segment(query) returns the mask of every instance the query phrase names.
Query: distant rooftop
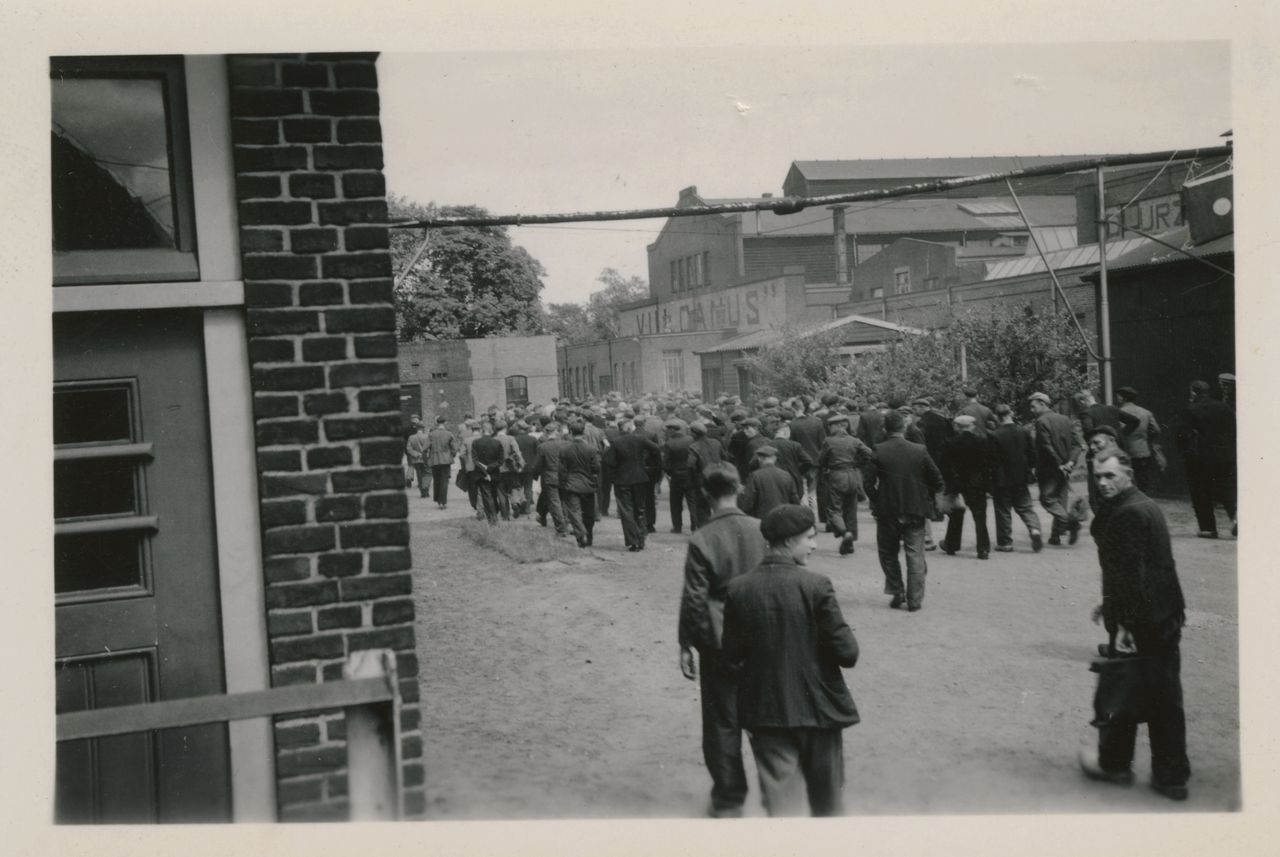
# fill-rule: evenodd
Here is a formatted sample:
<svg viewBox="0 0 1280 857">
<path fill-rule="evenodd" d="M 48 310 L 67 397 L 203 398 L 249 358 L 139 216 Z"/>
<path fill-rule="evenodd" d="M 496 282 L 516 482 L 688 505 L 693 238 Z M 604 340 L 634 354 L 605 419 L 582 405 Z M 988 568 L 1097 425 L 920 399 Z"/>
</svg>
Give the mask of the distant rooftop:
<svg viewBox="0 0 1280 857">
<path fill-rule="evenodd" d="M 1066 154 L 1050 156 L 1007 156 L 973 157 L 911 158 L 837 160 L 797 160 L 792 162 L 792 169 L 799 171 L 809 181 L 852 179 L 906 179 L 951 178 L 1063 163 L 1094 158 L 1103 155 Z"/>
</svg>

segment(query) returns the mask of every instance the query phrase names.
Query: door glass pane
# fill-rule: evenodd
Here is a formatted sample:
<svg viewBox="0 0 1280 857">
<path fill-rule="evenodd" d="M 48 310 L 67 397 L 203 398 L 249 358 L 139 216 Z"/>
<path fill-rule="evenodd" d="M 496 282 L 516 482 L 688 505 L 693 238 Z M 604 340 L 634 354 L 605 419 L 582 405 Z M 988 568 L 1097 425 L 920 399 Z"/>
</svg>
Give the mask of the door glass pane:
<svg viewBox="0 0 1280 857">
<path fill-rule="evenodd" d="M 119 441 L 131 440 L 130 388 L 122 387 L 54 390 L 54 444 L 64 444 Z"/>
<path fill-rule="evenodd" d="M 164 78 L 160 77 L 121 78 L 59 77 L 52 78 L 52 148 L 53 234 L 55 251 L 156 248 L 175 249 L 175 201 Z"/>
<path fill-rule="evenodd" d="M 115 514 L 132 514 L 137 512 L 135 485 L 136 464 L 132 460 L 112 459 L 55 462 L 55 518 L 63 518 Z"/>
<path fill-rule="evenodd" d="M 141 551 L 143 535 L 137 531 L 114 532 L 55 536 L 55 592 L 60 593 L 143 585 Z"/>
</svg>

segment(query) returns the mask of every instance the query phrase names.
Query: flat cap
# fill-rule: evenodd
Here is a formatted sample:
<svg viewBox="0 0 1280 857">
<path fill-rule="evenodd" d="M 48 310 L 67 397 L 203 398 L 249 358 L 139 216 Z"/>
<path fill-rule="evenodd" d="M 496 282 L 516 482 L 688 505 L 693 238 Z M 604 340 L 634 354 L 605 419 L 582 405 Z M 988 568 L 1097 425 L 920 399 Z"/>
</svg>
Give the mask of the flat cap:
<svg viewBox="0 0 1280 857">
<path fill-rule="evenodd" d="M 731 421 L 736 422 L 741 422 L 747 420 L 747 415 L 743 412 L 735 412 L 730 417 Z"/>
<path fill-rule="evenodd" d="M 837 413 L 827 418 L 826 423 L 828 425 L 833 425 L 841 423 L 847 424 L 850 422 L 848 414 Z"/>
<path fill-rule="evenodd" d="M 758 418 L 752 417 L 747 417 L 742 422 L 743 427 L 753 427 L 758 428 L 761 426 L 761 422 Z"/>
<path fill-rule="evenodd" d="M 761 521 L 760 528 L 763 537 L 770 543 L 781 542 L 793 536 L 806 533 L 815 526 L 814 514 L 807 507 L 794 504 L 784 504 L 769 511 Z"/>
<path fill-rule="evenodd" d="M 678 429 L 683 428 L 685 424 L 682 420 L 673 418 L 665 420 L 664 425 L 667 428 L 673 428 Z"/>
<path fill-rule="evenodd" d="M 447 420 L 446 416 L 441 415 L 437 416 L 435 422 L 438 424 L 444 424 Z"/>
<path fill-rule="evenodd" d="M 973 416 L 965 414 L 957 415 L 953 420 L 953 424 L 958 427 L 965 428 L 976 425 L 976 420 Z"/>
<path fill-rule="evenodd" d="M 1234 374 L 1225 372 L 1218 375 L 1218 381 L 1225 381 L 1234 383 L 1236 380 Z"/>
<path fill-rule="evenodd" d="M 690 431 L 695 434 L 705 435 L 707 432 L 707 427 L 705 423 L 700 420 L 694 420 L 689 427 Z"/>
<path fill-rule="evenodd" d="M 763 400 L 762 406 L 767 408 L 768 407 L 777 407 L 779 404 L 779 399 L 775 397 L 771 396 Z"/>
<path fill-rule="evenodd" d="M 1084 435 L 1087 439 L 1099 434 L 1105 434 L 1118 441 L 1119 437 L 1115 428 L 1109 425 L 1095 425 Z"/>
<path fill-rule="evenodd" d="M 761 457 L 775 457 L 778 455 L 778 451 L 776 447 L 769 445 L 765 445 L 757 449 L 754 456 Z"/>
<path fill-rule="evenodd" d="M 1130 386 L 1124 386 L 1116 390 L 1116 395 L 1122 395 L 1131 400 L 1136 400 L 1139 398 L 1136 390 Z"/>
<path fill-rule="evenodd" d="M 1030 401 L 1039 401 L 1047 405 L 1051 404 L 1051 399 L 1046 393 L 1038 391 L 1028 397 Z"/>
<path fill-rule="evenodd" d="M 932 405 L 931 399 L 928 397 L 920 397 L 915 399 L 910 403 L 913 405 L 923 405 L 927 407 L 931 407 Z"/>
</svg>

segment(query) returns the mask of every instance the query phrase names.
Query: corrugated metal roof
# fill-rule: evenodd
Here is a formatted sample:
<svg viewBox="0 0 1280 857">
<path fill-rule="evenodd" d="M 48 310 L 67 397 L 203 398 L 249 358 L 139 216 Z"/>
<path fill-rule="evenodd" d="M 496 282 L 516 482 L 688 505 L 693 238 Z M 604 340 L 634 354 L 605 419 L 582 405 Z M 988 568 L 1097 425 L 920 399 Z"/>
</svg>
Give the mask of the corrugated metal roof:
<svg viewBox="0 0 1280 857">
<path fill-rule="evenodd" d="M 897 199 L 860 206 L 852 203 L 846 211 L 846 231 L 851 234 L 970 231 L 1024 229 L 1021 218 L 1015 216 L 1010 224 L 1007 216 L 979 217 L 963 212 L 960 200 L 933 197 L 921 199 Z M 832 234 L 832 219 L 829 207 L 807 209 L 795 214 L 782 215 L 769 211 L 740 213 L 743 236 L 807 236 Z M 1047 226 L 1068 226 L 1075 223 L 1075 201 L 1072 197 L 1052 196 L 1031 196 L 1020 198 L 1031 224 Z M 997 204 L 1002 201 L 997 198 L 977 198 L 982 202 Z"/>
<path fill-rule="evenodd" d="M 1017 208 L 1012 202 L 979 200 L 972 202 L 963 202 L 959 204 L 961 210 L 976 216 L 983 216 L 1012 214 L 1017 216 Z"/>
<path fill-rule="evenodd" d="M 1033 227 L 1033 233 L 1040 243 L 1040 247 L 1047 253 L 1078 247 L 1078 234 L 1075 226 L 1048 226 L 1046 227 Z M 1030 256 L 1037 253 L 1035 246 L 1029 241 L 1025 252 Z"/>
<path fill-rule="evenodd" d="M 795 334 L 802 338 L 854 324 L 865 325 L 896 333 L 925 334 L 927 331 L 867 316 L 857 315 L 849 315 L 826 322 Z M 766 329 L 748 333 L 719 343 L 709 348 L 695 351 L 698 354 L 722 353 L 736 351 L 756 349 L 781 339 L 787 332 L 775 329 Z"/>
<path fill-rule="evenodd" d="M 975 175 L 1021 168 L 1061 163 L 1103 156 L 1097 155 L 1057 155 L 1053 156 L 1012 156 L 883 159 L 835 160 L 797 160 L 791 165 L 809 180 L 872 179 L 901 178 L 905 179 L 946 178 Z"/>
<path fill-rule="evenodd" d="M 1028 275 L 1045 271 L 1045 264 L 1032 247 L 1031 254 L 1012 260 L 988 263 L 984 281 L 988 281 Z M 1098 265 L 1099 255 L 1097 243 L 1062 250 L 1045 254 L 1055 271 L 1065 269 Z M 1109 262 L 1145 243 L 1151 243 L 1146 238 L 1137 237 L 1108 243 L 1107 248 L 1107 257 Z"/>
<path fill-rule="evenodd" d="M 1144 239 L 1142 244 L 1113 259 L 1108 253 L 1108 271 L 1115 271 L 1187 260 L 1187 255 L 1164 245 L 1171 245 L 1181 248 L 1195 257 L 1202 257 L 1234 252 L 1234 235 L 1222 236 L 1198 246 L 1190 243 L 1188 226 L 1184 225 L 1156 235 L 1164 244 Z"/>
</svg>

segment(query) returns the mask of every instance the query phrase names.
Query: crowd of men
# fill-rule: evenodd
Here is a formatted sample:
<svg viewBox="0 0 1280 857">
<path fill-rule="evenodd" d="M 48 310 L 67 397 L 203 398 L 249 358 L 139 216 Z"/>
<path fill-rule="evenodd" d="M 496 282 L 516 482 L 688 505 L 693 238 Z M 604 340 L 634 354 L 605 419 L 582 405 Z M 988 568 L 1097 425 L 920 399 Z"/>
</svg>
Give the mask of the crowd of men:
<svg viewBox="0 0 1280 857">
<path fill-rule="evenodd" d="M 1074 546 L 1089 518 L 1102 569 L 1104 599 L 1096 614 L 1109 631 L 1108 655 L 1127 649 L 1157 664 L 1148 684 L 1156 704 L 1149 723 L 1153 757 L 1153 788 L 1172 799 L 1185 799 L 1188 767 L 1178 654 L 1184 607 L 1162 512 L 1144 493 L 1165 464 L 1161 425 L 1132 387 L 1121 387 L 1115 405 L 1099 404 L 1089 390 L 1075 396 L 1075 419 L 1057 410 L 1051 396 L 1036 391 L 1025 402 L 984 404 L 970 388 L 955 413 L 945 413 L 926 396 L 908 402 L 856 401 L 834 394 L 764 399 L 751 408 L 735 397 L 647 396 L 629 402 L 616 394 L 466 417 L 458 439 L 441 424 L 430 433 L 418 422 L 405 447 L 425 498 L 428 473 L 438 506 L 447 506 L 449 465 L 459 459 L 458 482 L 478 515 L 491 523 L 529 515 L 585 548 L 593 544 L 594 526 L 615 504 L 628 551 L 643 551 L 657 524 L 656 495 L 665 477 L 673 533 L 691 529 L 680 620 L 680 666 L 686 677 L 701 679 L 704 758 L 712 778 L 711 815 L 739 815 L 746 792 L 740 732 L 750 732 L 766 807 L 772 815 L 797 811 L 797 783 L 804 781 L 814 815 L 838 814 L 844 773 L 839 733 L 858 718 L 838 668 L 854 666 L 859 652 L 826 578 L 803 569 L 820 528 L 835 536 L 841 556 L 856 552 L 859 503 L 869 502 L 889 607 L 913 613 L 923 608 L 928 551 L 960 552 L 966 518 L 973 518 L 977 558 L 1014 550 L 1012 518 L 1015 511 L 1027 531 L 1030 551 Z M 1204 381 L 1193 382 L 1177 436 L 1201 538 L 1218 538 L 1214 507 L 1224 506 L 1236 536 L 1234 377 L 1221 376 L 1218 398 Z M 1136 723 L 1100 724 L 1099 749 L 1080 758 L 1086 776 L 1114 783 L 1130 783 Z M 1028 488 L 1032 481 L 1051 523 L 1046 540 Z M 997 536 L 992 546 L 985 510 L 993 503 Z M 1083 466 L 1088 491 L 1074 490 L 1072 477 Z M 1025 426 L 1015 422 L 1015 405 L 1032 417 Z M 935 542 L 932 525 L 946 520 L 945 533 Z"/>
</svg>

